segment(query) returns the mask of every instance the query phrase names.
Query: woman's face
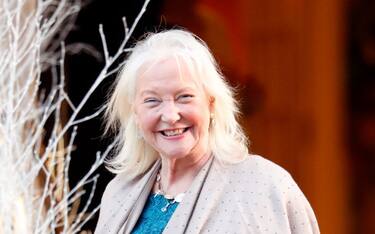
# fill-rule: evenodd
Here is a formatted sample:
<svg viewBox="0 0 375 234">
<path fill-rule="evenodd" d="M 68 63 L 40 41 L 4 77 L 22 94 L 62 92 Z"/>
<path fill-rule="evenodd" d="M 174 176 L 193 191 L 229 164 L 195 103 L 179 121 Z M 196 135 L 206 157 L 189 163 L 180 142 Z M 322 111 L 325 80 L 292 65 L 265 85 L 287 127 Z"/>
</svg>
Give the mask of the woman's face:
<svg viewBox="0 0 375 234">
<path fill-rule="evenodd" d="M 213 104 L 209 100 L 202 88 L 197 85 L 184 63 L 177 64 L 177 61 L 173 59 L 167 59 L 153 65 L 149 68 L 144 69 L 144 71 L 137 81 L 136 88 L 136 97 L 134 107 L 138 127 L 141 131 L 145 141 L 164 157 L 176 159 L 186 157 L 199 157 L 204 155 L 208 150 L 208 139 L 210 119 L 210 110 Z"/>
</svg>

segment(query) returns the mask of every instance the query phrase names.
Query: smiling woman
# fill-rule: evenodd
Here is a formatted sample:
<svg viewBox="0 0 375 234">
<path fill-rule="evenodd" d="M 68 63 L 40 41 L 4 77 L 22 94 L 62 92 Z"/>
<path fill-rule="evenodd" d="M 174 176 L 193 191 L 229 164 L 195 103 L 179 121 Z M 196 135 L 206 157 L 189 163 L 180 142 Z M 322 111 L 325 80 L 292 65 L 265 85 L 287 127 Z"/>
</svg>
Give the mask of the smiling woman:
<svg viewBox="0 0 375 234">
<path fill-rule="evenodd" d="M 119 75 L 107 108 L 107 130 L 112 129 L 118 131 L 117 138 L 118 147 L 114 157 L 107 161 L 108 168 L 117 175 L 107 187 L 102 199 L 102 205 L 96 233 L 198 233 L 214 231 L 216 233 L 319 233 L 315 216 L 308 202 L 291 177 L 285 170 L 262 157 L 248 154 L 247 147 L 247 139 L 236 119 L 238 112 L 237 104 L 233 97 L 233 91 L 219 71 L 213 57 L 203 41 L 185 30 L 170 30 L 148 35 L 144 40 L 137 43 Z"/>
<path fill-rule="evenodd" d="M 186 66 L 178 60 L 172 58 L 163 60 L 147 69 L 137 80 L 136 97 L 134 104 L 135 115 L 137 124 L 145 141 L 149 143 L 163 158 L 170 159 L 176 159 L 193 161 L 198 160 L 204 155 L 211 154 L 208 150 L 208 134 L 209 130 L 210 114 L 213 110 L 214 103 L 209 101 L 210 98 L 206 96 L 202 88 L 196 85 L 192 76 Z"/>
</svg>

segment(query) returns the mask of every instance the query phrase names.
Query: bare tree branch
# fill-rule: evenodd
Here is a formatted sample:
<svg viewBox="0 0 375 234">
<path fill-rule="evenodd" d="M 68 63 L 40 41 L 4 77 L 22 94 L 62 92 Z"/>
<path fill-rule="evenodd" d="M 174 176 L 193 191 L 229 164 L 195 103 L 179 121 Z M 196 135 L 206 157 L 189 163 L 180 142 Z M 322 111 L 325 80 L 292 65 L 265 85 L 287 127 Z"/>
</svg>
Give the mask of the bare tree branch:
<svg viewBox="0 0 375 234">
<path fill-rule="evenodd" d="M 73 188 L 69 187 L 68 171 L 72 152 L 75 148 L 74 141 L 80 123 L 93 119 L 103 113 L 104 107 L 99 107 L 94 113 L 78 118 L 80 112 L 96 89 L 100 86 L 104 79 L 117 72 L 122 64 L 119 60 L 122 54 L 129 51 L 128 41 L 147 7 L 149 0 L 145 1 L 138 15 L 129 29 L 125 17 L 122 19 L 124 26 L 124 36 L 123 41 L 114 54 L 110 56 L 107 45 L 107 40 L 101 24 L 99 31 L 102 41 L 105 64 L 90 88 L 78 104 L 74 105 L 65 90 L 65 81 L 64 66 L 65 54 L 81 49 L 91 52 L 97 59 L 102 58 L 95 50 L 82 44 L 64 46 L 63 41 L 73 26 L 76 15 L 80 8 L 80 1 L 56 0 L 0 0 L 0 7 L 0 234 L 5 233 L 77 233 L 100 207 L 96 207 L 93 211 L 88 211 L 94 194 L 98 177 L 95 172 L 114 147 L 114 142 L 102 153 L 98 152 L 95 161 L 85 174 Z M 41 73 L 49 68 L 52 74 L 50 91 L 41 90 Z M 80 197 L 85 194 L 84 187 L 89 184 L 93 187 L 81 211 L 77 211 Z M 73 112 L 64 123 L 61 117 L 64 104 Z M 47 122 L 51 122 L 52 126 L 47 130 Z"/>
</svg>

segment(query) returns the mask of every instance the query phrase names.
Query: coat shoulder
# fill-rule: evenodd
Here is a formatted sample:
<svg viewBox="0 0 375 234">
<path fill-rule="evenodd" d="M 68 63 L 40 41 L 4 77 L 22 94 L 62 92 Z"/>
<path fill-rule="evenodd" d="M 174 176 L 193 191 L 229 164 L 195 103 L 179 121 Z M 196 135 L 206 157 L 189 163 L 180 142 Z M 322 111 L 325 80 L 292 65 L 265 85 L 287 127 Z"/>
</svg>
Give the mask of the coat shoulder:
<svg viewBox="0 0 375 234">
<path fill-rule="evenodd" d="M 226 181 L 231 182 L 235 182 L 239 187 L 243 187 L 245 185 L 251 189 L 255 189 L 265 191 L 268 193 L 279 194 L 278 197 L 282 194 L 290 193 L 294 194 L 296 193 L 300 193 L 300 189 L 288 171 L 283 168 L 275 163 L 261 156 L 257 155 L 249 155 L 246 159 L 239 163 L 234 164 L 226 166 L 218 166 L 220 172 L 225 174 Z"/>
<path fill-rule="evenodd" d="M 260 177 L 263 179 L 269 179 L 276 178 L 274 179 L 286 178 L 291 179 L 290 173 L 282 167 L 271 161 L 261 156 L 257 155 L 249 155 L 246 159 L 239 163 L 234 164 L 228 167 L 228 172 L 236 174 L 240 173 L 247 177 Z"/>
</svg>

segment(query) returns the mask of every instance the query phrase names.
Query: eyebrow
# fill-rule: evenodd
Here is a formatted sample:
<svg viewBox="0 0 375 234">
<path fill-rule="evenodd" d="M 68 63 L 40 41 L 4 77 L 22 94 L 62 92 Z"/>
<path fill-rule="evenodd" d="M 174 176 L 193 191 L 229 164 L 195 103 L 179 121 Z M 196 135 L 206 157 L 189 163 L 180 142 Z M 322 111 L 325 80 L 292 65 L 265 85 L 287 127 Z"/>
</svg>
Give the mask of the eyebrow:
<svg viewBox="0 0 375 234">
<path fill-rule="evenodd" d="M 155 91 L 150 89 L 147 89 L 145 90 L 140 93 L 141 98 L 142 97 L 146 95 L 155 95 L 159 94 Z M 183 88 L 182 88 L 176 91 L 178 92 L 175 93 L 180 93 L 188 91 L 188 92 L 192 92 L 193 90 L 193 88 L 188 86 Z"/>
<path fill-rule="evenodd" d="M 140 95 L 141 97 L 148 94 L 153 94 L 154 95 L 158 93 L 152 90 L 145 90 L 141 92 Z"/>
</svg>

